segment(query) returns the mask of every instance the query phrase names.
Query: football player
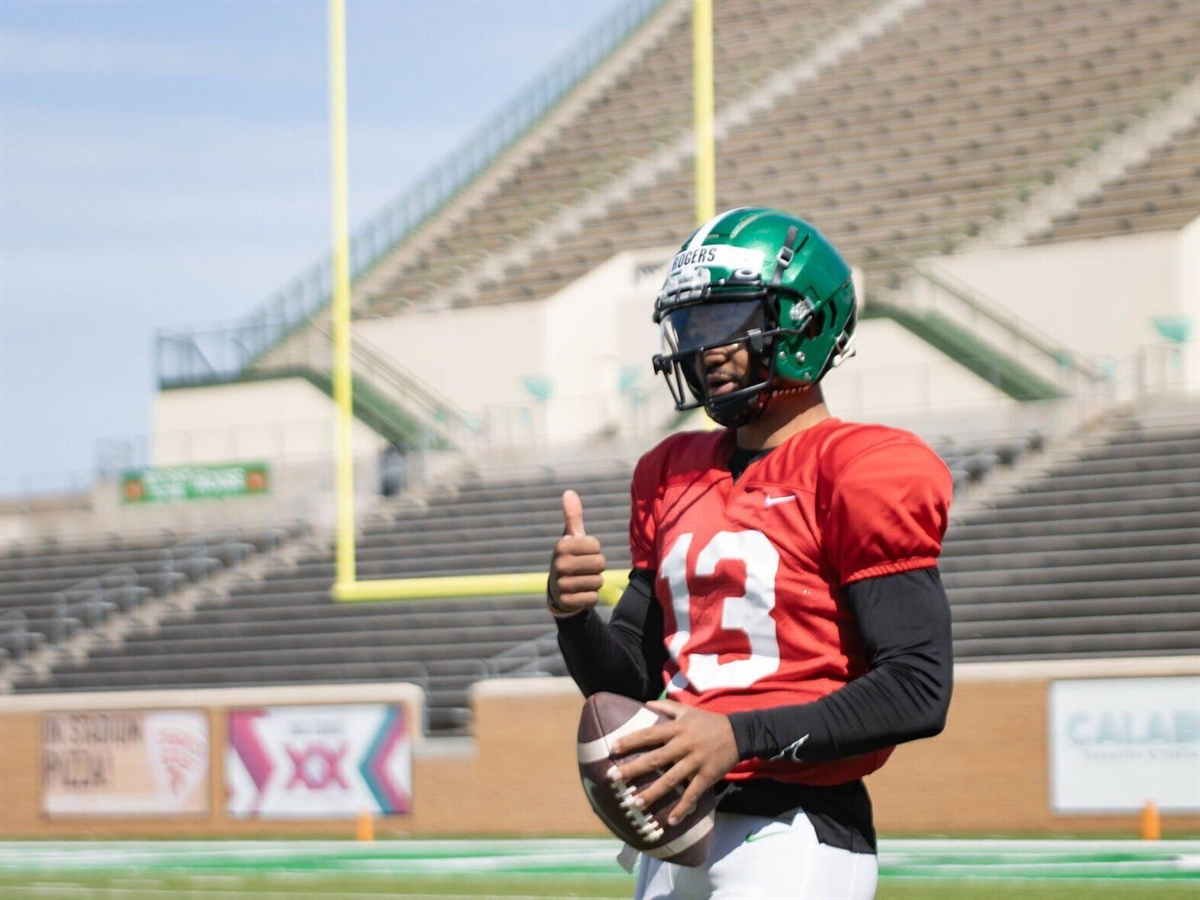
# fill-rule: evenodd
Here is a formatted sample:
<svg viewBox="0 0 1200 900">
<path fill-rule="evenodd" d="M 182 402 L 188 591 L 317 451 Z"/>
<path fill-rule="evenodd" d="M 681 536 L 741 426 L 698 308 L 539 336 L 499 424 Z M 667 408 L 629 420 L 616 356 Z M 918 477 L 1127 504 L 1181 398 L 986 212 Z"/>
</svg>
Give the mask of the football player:
<svg viewBox="0 0 1200 900">
<path fill-rule="evenodd" d="M 718 790 L 715 845 L 704 867 L 688 868 L 642 856 L 636 897 L 871 898 L 877 881 L 875 830 L 863 778 L 884 764 L 896 744 L 940 733 L 951 696 L 952 660 L 949 605 L 936 568 L 951 500 L 951 477 L 942 461 L 916 436 L 893 428 L 840 421 L 826 407 L 820 383 L 828 371 L 852 355 L 857 305 L 849 265 L 810 223 L 775 209 L 741 208 L 718 215 L 691 235 L 674 258 L 653 311 L 665 343 L 653 366 L 669 383 L 678 410 L 702 407 L 725 429 L 674 434 L 642 457 L 632 478 L 631 581 L 607 623 L 594 611 L 605 565 L 600 543 L 586 533 L 581 499 L 571 490 L 563 495 L 565 532 L 554 548 L 547 597 L 570 673 L 585 694 L 608 690 L 645 701 L 672 720 L 621 738 L 613 752 L 646 751 L 618 773 L 625 783 L 660 767 L 666 773 L 640 792 L 640 803 L 649 807 L 679 785 L 684 792 L 668 816 L 681 819 L 709 786 Z"/>
</svg>

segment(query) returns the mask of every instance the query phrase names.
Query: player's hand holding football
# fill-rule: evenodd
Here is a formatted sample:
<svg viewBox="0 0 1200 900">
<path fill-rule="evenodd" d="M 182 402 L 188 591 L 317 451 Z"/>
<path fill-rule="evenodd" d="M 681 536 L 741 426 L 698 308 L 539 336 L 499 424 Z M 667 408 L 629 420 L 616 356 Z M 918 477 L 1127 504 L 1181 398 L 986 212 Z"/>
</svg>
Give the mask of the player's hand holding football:
<svg viewBox="0 0 1200 900">
<path fill-rule="evenodd" d="M 575 491 L 569 490 L 563 493 L 562 502 L 565 527 L 563 535 L 555 545 L 550 568 L 548 587 L 550 610 L 557 616 L 570 616 L 594 607 L 599 601 L 606 561 L 601 551 L 599 539 L 587 535 L 584 525 L 582 501 Z"/>
<path fill-rule="evenodd" d="M 612 752 L 624 754 L 642 748 L 653 748 L 620 768 L 618 777 L 627 783 L 657 768 L 666 770 L 653 784 L 637 793 L 635 801 L 639 807 L 650 807 L 679 784 L 687 784 L 684 794 L 668 815 L 672 824 L 686 815 L 707 789 L 726 775 L 740 761 L 736 741 L 729 719 L 724 715 L 697 709 L 669 700 L 648 702 L 649 709 L 670 716 L 672 720 L 623 736 L 612 745 Z"/>
</svg>

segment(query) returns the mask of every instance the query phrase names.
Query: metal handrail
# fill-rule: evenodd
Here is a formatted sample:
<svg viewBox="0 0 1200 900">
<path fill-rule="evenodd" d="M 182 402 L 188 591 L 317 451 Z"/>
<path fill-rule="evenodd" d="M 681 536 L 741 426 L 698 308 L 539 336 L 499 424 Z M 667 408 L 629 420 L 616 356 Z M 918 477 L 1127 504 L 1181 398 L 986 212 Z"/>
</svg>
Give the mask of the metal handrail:
<svg viewBox="0 0 1200 900">
<path fill-rule="evenodd" d="M 1091 382 L 1096 383 L 1106 380 L 1106 374 L 1100 366 L 1073 351 L 1033 325 L 1001 309 L 998 304 L 985 298 L 976 291 L 952 276 L 915 263 L 908 263 L 906 269 L 953 297 L 974 313 L 979 315 L 1010 334 L 1023 344 L 1052 360 L 1058 365 L 1070 369 Z"/>
<path fill-rule="evenodd" d="M 523 642 L 490 657 L 484 661 L 486 677 L 510 677 L 535 676 L 548 674 L 542 664 L 542 659 L 554 659 L 558 652 L 557 631 L 551 631 L 546 634 Z"/>
<path fill-rule="evenodd" d="M 289 375 L 304 377 L 305 372 L 329 377 L 331 368 L 332 335 L 326 323 L 316 322 L 302 335 L 274 351 L 257 356 L 240 341 L 245 329 L 220 329 L 214 332 L 198 332 L 191 337 L 192 347 L 186 349 L 168 386 L 196 385 L 235 379 Z M 353 378 L 375 389 L 406 412 L 413 413 L 426 426 L 455 444 L 460 444 L 478 431 L 478 424 L 462 407 L 398 365 L 383 352 L 357 335 L 352 342 Z M 220 357 L 211 358 L 203 352 L 204 348 L 219 348 Z M 171 338 L 171 345 L 185 343 Z"/>
<path fill-rule="evenodd" d="M 77 627 L 84 624 L 94 630 L 104 624 L 109 612 L 120 607 L 120 598 L 132 598 L 127 611 L 140 602 L 141 596 L 138 572 L 130 566 L 122 565 L 68 587 L 53 594 L 54 614 L 52 639 L 55 644 L 61 643 L 71 636 Z M 108 599 L 110 594 L 115 594 L 118 602 Z"/>
<path fill-rule="evenodd" d="M 142 575 L 132 566 L 124 564 L 65 588 L 53 595 L 54 613 L 51 638 L 54 644 L 61 643 L 73 635 L 77 628 L 83 625 L 94 631 L 106 622 L 110 613 L 119 610 L 127 614 L 139 607 L 152 590 L 142 584 Z M 202 578 L 223 567 L 222 550 L 232 559 L 240 561 L 245 543 L 231 534 L 196 538 L 162 549 L 162 569 L 151 575 L 163 578 L 162 594 L 167 594 L 185 580 L 197 581 L 193 574 L 203 565 Z"/>
<path fill-rule="evenodd" d="M 435 415 L 443 415 L 451 422 L 470 427 L 470 416 L 462 407 L 400 368 L 382 352 L 360 336 L 355 336 L 352 345 L 352 354 L 355 361 L 370 369 L 378 372 L 403 393 L 404 397 L 415 400 L 425 409 Z M 321 333 L 332 338 L 324 329 L 319 329 Z"/>
<path fill-rule="evenodd" d="M 360 337 L 356 337 L 352 344 L 354 376 L 383 389 L 409 411 L 419 411 L 426 426 L 437 430 L 454 443 L 461 443 L 464 438 L 479 431 L 477 423 L 462 407 L 399 367 L 381 352 Z M 318 328 L 319 333 L 327 335 L 324 329 Z"/>
<path fill-rule="evenodd" d="M 21 610 L 10 610 L 0 615 L 0 649 L 6 649 L 11 648 L 10 658 L 18 660 L 26 656 L 39 640 L 41 636 L 36 636 L 29 630 L 27 617 Z"/>
<path fill-rule="evenodd" d="M 457 149 L 418 179 L 416 183 L 352 234 L 350 244 L 351 278 L 356 281 L 448 204 L 526 134 L 663 6 L 665 0 L 628 0 L 560 56 L 522 92 L 476 130 Z M 332 292 L 332 254 L 326 255 L 236 323 L 251 340 L 240 342 L 246 365 L 281 342 L 329 304 Z M 193 343 L 194 329 L 160 330 L 157 335 L 160 387 L 180 383 L 164 365 L 162 346 L 170 342 Z M 196 347 L 200 359 L 210 363 Z"/>
</svg>

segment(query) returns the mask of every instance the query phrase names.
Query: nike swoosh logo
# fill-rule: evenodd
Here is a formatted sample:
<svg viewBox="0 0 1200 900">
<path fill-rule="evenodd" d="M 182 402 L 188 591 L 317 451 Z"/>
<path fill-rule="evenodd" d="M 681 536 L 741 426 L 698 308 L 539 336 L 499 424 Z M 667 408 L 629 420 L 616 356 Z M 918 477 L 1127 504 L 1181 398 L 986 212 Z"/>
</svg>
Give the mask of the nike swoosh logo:
<svg viewBox="0 0 1200 900">
<path fill-rule="evenodd" d="M 752 842 L 773 836 L 783 835 L 788 833 L 788 829 L 784 829 L 756 832 L 749 834 L 745 837 L 744 842 L 748 843 Z"/>
<path fill-rule="evenodd" d="M 797 499 L 796 495 L 789 495 L 778 497 L 773 497 L 768 495 L 764 499 L 764 505 L 769 508 L 777 505 L 789 502 L 795 502 Z"/>
<path fill-rule="evenodd" d="M 771 758 L 771 761 L 782 761 L 803 762 L 799 756 L 799 751 L 809 738 L 809 734 L 805 735 L 783 749 L 779 754 Z"/>
</svg>

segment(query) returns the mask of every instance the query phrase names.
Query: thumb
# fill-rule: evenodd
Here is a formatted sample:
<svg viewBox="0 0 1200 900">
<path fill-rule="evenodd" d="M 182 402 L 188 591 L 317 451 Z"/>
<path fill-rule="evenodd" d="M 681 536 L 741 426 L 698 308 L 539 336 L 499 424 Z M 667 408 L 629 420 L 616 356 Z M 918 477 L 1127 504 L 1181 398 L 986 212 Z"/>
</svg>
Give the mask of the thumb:
<svg viewBox="0 0 1200 900">
<path fill-rule="evenodd" d="M 566 490 L 562 497 L 562 503 L 565 526 L 565 534 L 572 537 L 582 537 L 586 535 L 583 519 L 583 509 L 582 502 L 578 494 L 573 490 Z"/>
</svg>

